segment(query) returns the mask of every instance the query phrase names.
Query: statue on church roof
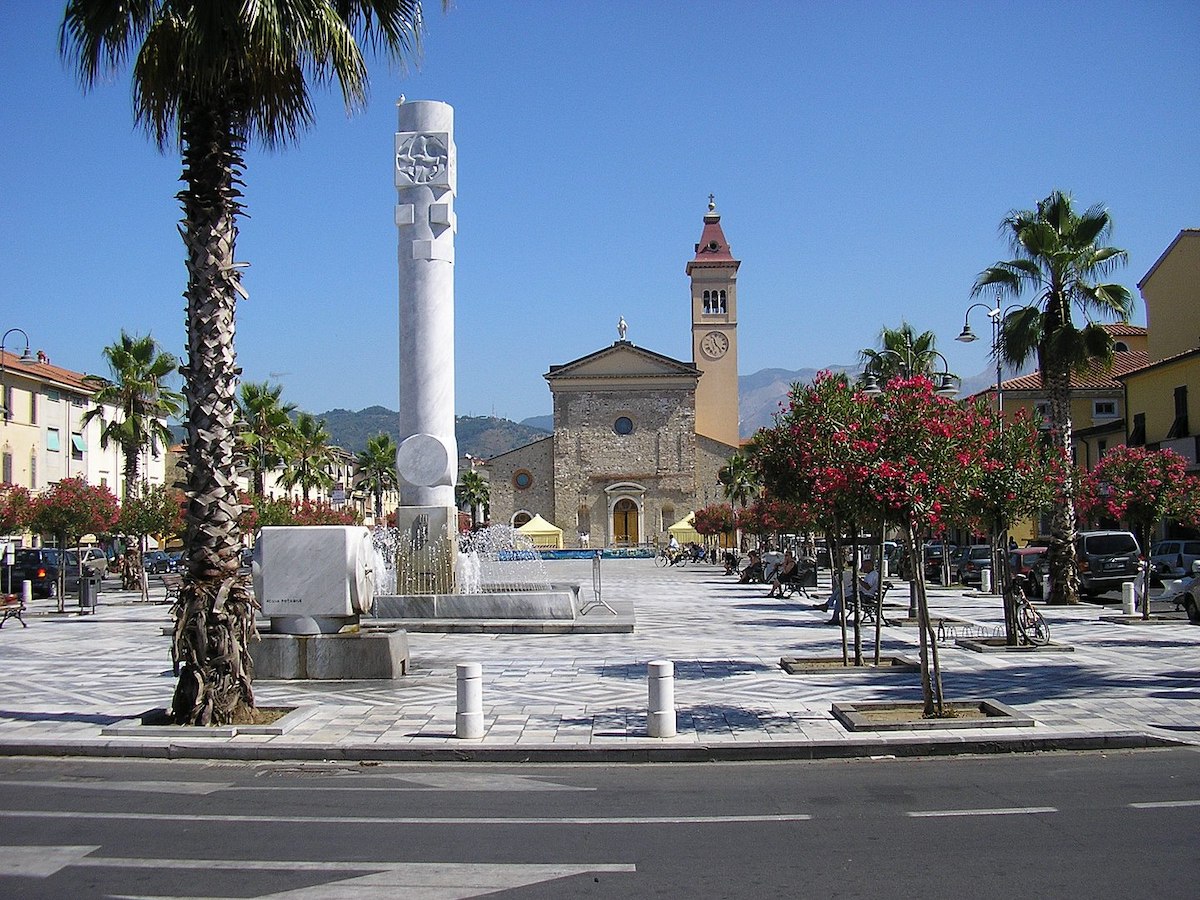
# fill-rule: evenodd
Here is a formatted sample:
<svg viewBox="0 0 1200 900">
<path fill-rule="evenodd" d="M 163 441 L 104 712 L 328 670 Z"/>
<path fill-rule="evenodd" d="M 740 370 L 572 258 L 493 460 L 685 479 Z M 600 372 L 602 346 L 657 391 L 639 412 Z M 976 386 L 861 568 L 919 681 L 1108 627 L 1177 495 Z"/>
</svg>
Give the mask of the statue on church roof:
<svg viewBox="0 0 1200 900">
<path fill-rule="evenodd" d="M 628 327 L 625 319 L 620 315 L 617 327 L 620 341 L 625 341 Z"/>
</svg>

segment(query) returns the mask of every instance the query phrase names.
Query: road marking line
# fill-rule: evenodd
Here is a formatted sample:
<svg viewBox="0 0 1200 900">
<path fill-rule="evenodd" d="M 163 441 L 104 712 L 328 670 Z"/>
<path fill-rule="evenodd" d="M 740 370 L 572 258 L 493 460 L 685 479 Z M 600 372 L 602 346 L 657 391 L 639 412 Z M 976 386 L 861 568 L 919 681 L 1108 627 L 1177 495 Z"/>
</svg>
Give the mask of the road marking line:
<svg viewBox="0 0 1200 900">
<path fill-rule="evenodd" d="M 1173 808 L 1190 807 L 1200 806 L 1200 800 L 1178 800 L 1176 801 L 1138 802 L 1128 804 L 1131 808 L 1142 809 Z"/>
<path fill-rule="evenodd" d="M 1054 813 L 1058 812 L 1057 808 L 1051 807 L 1018 807 L 1011 808 L 973 809 L 947 810 L 911 811 L 906 814 L 910 817 L 953 817 L 976 816 L 1016 815 Z"/>
<path fill-rule="evenodd" d="M 364 824 L 421 825 L 587 825 L 698 824 L 725 824 L 806 821 L 813 817 L 806 814 L 614 817 L 421 817 L 325 816 L 226 815 L 200 814 L 26 810 L 0 810 L 0 818 L 75 819 L 151 821 L 165 821 L 177 823 L 214 822 L 229 823 Z"/>
<path fill-rule="evenodd" d="M 83 779 L 58 781 L 12 780 L 0 781 L 0 787 L 14 787 L 106 791 L 119 791 L 153 793 L 165 793 L 191 795 L 205 795 L 235 788 L 232 783 L 150 781 L 126 781 L 104 782 Z"/>
</svg>

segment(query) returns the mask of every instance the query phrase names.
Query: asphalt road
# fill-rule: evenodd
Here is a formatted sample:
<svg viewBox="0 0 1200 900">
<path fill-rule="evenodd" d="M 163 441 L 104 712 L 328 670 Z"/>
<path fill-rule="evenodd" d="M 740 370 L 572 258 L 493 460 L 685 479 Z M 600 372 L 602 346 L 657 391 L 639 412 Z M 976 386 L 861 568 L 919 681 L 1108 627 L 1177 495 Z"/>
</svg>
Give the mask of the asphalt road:
<svg viewBox="0 0 1200 900">
<path fill-rule="evenodd" d="M 1200 867 L 1200 750 L 778 763 L 658 765 L 272 764 L 34 759 L 0 759 L 0 897 L 186 897 L 391 898 L 732 897 L 1061 897 L 1196 896 Z"/>
</svg>

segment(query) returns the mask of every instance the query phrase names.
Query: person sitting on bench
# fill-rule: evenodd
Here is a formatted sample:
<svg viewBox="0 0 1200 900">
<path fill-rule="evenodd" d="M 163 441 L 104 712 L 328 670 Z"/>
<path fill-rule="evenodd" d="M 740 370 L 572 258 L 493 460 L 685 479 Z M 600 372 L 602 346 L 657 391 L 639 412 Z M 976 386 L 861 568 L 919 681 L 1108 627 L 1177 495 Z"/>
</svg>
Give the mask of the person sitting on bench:
<svg viewBox="0 0 1200 900">
<path fill-rule="evenodd" d="M 757 550 L 749 550 L 749 564 L 743 569 L 738 583 L 762 583 L 764 575 L 762 560 Z"/>
<path fill-rule="evenodd" d="M 874 559 L 867 559 L 863 561 L 858 582 L 858 598 L 861 603 L 873 602 L 877 598 L 879 587 L 879 574 L 874 571 Z M 849 592 L 852 581 L 852 574 L 847 570 L 843 576 L 843 591 L 835 591 L 831 598 L 833 602 L 833 615 L 827 624 L 840 624 L 842 619 L 843 605 L 843 594 Z"/>
<path fill-rule="evenodd" d="M 799 569 L 797 561 L 792 551 L 787 550 L 780 566 L 776 568 L 771 583 L 771 587 L 766 597 L 772 597 L 783 598 L 783 583 L 796 579 Z"/>
</svg>

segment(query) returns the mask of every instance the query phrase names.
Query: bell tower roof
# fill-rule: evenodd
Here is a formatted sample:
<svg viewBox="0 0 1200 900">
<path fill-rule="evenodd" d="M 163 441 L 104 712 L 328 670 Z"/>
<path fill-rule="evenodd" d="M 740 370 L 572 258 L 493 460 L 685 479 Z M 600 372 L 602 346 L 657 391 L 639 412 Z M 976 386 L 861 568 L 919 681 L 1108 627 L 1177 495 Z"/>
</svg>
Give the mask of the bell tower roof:
<svg viewBox="0 0 1200 900">
<path fill-rule="evenodd" d="M 691 274 L 693 267 L 697 266 L 720 265 L 737 267 L 741 262 L 734 259 L 720 223 L 720 214 L 716 208 L 714 195 L 709 194 L 708 210 L 703 218 L 704 224 L 700 240 L 695 246 L 695 257 L 687 264 L 687 273 Z"/>
</svg>

